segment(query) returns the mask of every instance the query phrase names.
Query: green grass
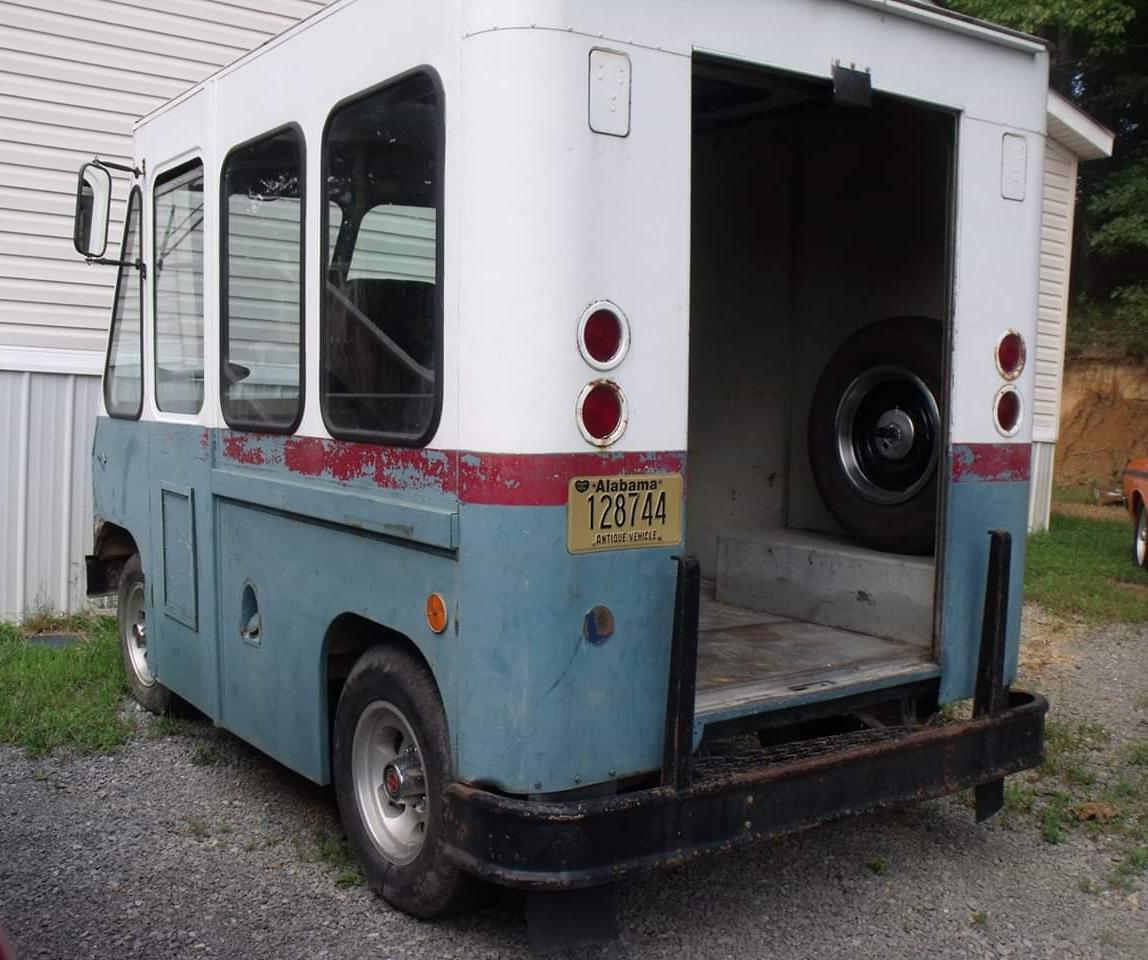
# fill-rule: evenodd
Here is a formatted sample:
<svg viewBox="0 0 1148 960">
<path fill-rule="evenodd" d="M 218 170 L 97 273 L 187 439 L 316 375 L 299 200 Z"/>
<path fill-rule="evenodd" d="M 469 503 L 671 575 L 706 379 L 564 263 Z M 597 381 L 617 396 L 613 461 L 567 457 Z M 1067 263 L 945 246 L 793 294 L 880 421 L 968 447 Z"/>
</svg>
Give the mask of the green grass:
<svg viewBox="0 0 1148 960">
<path fill-rule="evenodd" d="M 878 856 L 866 863 L 866 867 L 875 875 L 879 876 L 883 876 L 887 874 L 889 870 L 889 862 L 883 857 Z"/>
<path fill-rule="evenodd" d="M 340 829 L 333 828 L 319 828 L 314 830 L 309 838 L 296 838 L 295 843 L 296 853 L 302 861 L 310 863 L 324 863 L 336 870 L 335 884 L 345 887 L 361 885 L 365 880 L 356 857 L 347 839 Z"/>
<path fill-rule="evenodd" d="M 109 751 L 125 742 L 130 734 L 129 726 L 120 713 L 121 698 L 127 692 L 115 624 L 111 618 L 98 616 L 55 619 L 40 615 L 21 627 L 0 623 L 0 741 L 25 748 L 34 757 L 64 746 L 85 753 Z M 80 632 L 84 638 L 71 646 L 57 649 L 28 644 L 25 632 L 50 632 Z"/>
<path fill-rule="evenodd" d="M 1087 485 L 1054 485 L 1052 492 L 1052 498 L 1054 502 L 1097 504 L 1097 489 L 1093 484 Z"/>
<path fill-rule="evenodd" d="M 1026 598 L 1037 602 L 1048 612 L 1062 616 L 1077 617 L 1090 622 L 1148 622 L 1148 574 L 1134 565 L 1131 558 L 1132 529 L 1122 514 L 1116 519 L 1102 520 L 1054 514 L 1048 531 L 1033 534 L 1028 541 L 1025 583 Z"/>
</svg>

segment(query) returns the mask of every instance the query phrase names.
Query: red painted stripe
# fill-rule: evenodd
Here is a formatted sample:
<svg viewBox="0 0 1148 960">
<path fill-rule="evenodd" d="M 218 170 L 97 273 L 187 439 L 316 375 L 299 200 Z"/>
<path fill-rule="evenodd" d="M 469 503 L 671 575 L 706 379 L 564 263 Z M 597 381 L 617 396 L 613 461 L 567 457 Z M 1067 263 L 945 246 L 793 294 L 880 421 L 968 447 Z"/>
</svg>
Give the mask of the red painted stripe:
<svg viewBox="0 0 1148 960">
<path fill-rule="evenodd" d="M 498 454 L 463 452 L 460 457 L 459 495 L 462 502 L 501 505 L 555 506 L 566 504 L 569 479 L 579 476 L 662 473 L 679 473 L 684 470 L 685 454 L 680 452 L 573 453 L 557 454 Z"/>
<path fill-rule="evenodd" d="M 281 466 L 295 474 L 347 482 L 366 479 L 379 488 L 398 491 L 432 491 L 477 504 L 532 506 L 557 506 L 565 504 L 570 478 L 579 476 L 683 472 L 686 456 L 680 452 L 610 452 L 518 454 L 403 448 L 299 436 L 282 436 L 224 431 L 220 448 L 223 459 L 244 466 Z"/>
<path fill-rule="evenodd" d="M 976 444 L 957 444 L 953 445 L 952 478 L 954 482 L 1024 482 L 1029 480 L 1031 465 L 1031 446 L 1027 443 L 980 443 Z"/>
</svg>

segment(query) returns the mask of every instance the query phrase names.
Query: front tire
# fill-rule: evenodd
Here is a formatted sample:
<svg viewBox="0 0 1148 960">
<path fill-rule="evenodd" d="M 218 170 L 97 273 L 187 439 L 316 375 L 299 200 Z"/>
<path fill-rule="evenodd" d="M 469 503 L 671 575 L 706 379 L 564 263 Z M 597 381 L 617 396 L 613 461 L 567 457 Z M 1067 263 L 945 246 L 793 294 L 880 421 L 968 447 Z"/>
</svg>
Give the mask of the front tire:
<svg viewBox="0 0 1148 960">
<path fill-rule="evenodd" d="M 1144 503 L 1140 503 L 1137 509 L 1133 543 L 1133 560 L 1139 568 L 1148 570 L 1148 511 L 1145 507 Z"/>
<path fill-rule="evenodd" d="M 151 713 L 159 715 L 167 712 L 171 705 L 171 692 L 157 680 L 148 650 L 146 584 L 139 555 L 135 554 L 127 561 L 121 574 L 117 610 L 120 642 L 125 671 L 134 697 L 138 703 Z"/>
<path fill-rule="evenodd" d="M 450 747 L 444 711 L 436 685 L 426 666 L 406 651 L 381 645 L 365 652 L 353 668 L 340 695 L 335 720 L 333 752 L 333 776 L 341 819 L 371 888 L 393 906 L 418 918 L 434 918 L 448 913 L 460 905 L 467 877 L 446 857 L 441 793 L 449 780 Z"/>
</svg>

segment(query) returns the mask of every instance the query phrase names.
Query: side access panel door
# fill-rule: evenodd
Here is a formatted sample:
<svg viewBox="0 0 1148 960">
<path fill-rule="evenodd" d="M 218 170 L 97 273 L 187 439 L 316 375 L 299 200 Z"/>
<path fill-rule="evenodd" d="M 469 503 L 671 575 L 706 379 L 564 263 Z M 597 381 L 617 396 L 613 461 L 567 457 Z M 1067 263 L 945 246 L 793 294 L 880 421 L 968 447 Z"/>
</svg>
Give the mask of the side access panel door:
<svg viewBox="0 0 1148 960">
<path fill-rule="evenodd" d="M 202 427 L 188 424 L 153 423 L 150 443 L 152 570 L 147 571 L 152 614 L 148 634 L 159 681 L 212 718 L 218 717 L 218 665 L 214 626 L 211 525 L 208 521 L 210 454 Z"/>
</svg>

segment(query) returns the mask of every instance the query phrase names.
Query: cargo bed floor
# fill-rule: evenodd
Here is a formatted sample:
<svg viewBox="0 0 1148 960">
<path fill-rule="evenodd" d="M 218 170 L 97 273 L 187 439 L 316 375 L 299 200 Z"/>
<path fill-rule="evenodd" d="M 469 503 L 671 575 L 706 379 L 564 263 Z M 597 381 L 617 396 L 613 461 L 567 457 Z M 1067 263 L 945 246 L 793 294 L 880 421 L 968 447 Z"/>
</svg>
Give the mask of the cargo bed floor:
<svg viewBox="0 0 1148 960">
<path fill-rule="evenodd" d="M 719 603 L 714 598 L 712 583 L 704 583 L 700 610 L 697 685 L 697 712 L 721 711 L 747 704 L 773 700 L 799 702 L 847 694 L 861 688 L 926 677 L 937 672 L 928 648 Z"/>
</svg>

